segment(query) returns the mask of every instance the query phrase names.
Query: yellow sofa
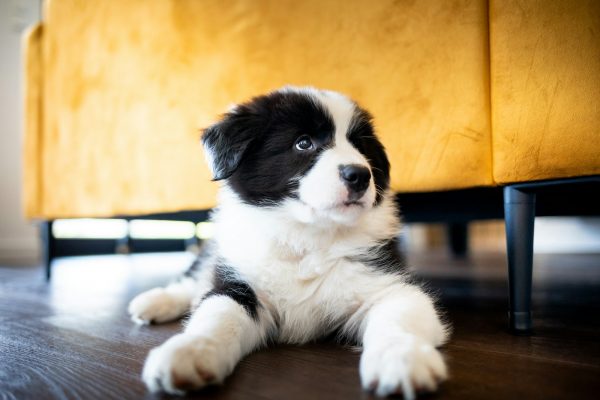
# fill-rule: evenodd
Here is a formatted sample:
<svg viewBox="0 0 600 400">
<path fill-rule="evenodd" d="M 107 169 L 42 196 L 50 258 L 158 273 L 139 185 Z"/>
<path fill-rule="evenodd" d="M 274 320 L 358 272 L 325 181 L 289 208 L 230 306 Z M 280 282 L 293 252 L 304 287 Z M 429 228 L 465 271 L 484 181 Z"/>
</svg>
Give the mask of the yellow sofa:
<svg viewBox="0 0 600 400">
<path fill-rule="evenodd" d="M 110 0 L 104 1 L 46 0 L 43 21 L 25 37 L 26 84 L 25 207 L 27 217 L 45 219 L 143 214 L 213 207 L 216 190 L 201 155 L 198 131 L 212 122 L 231 104 L 287 84 L 317 86 L 347 93 L 374 114 L 376 127 L 391 157 L 391 187 L 401 193 L 443 191 L 600 174 L 600 2 L 592 0 L 431 0 L 409 1 L 381 0 Z M 521 197 L 506 197 L 523 205 Z"/>
<path fill-rule="evenodd" d="M 447 1 L 429 0 L 416 2 L 378 1 L 321 1 L 214 0 L 196 1 L 168 0 L 151 1 L 139 0 L 91 2 L 68 0 L 46 1 L 42 24 L 31 31 L 26 40 L 27 89 L 25 205 L 28 218 L 47 218 L 133 214 L 204 208 L 214 205 L 215 192 L 198 145 L 199 129 L 208 125 L 231 104 L 286 84 L 311 85 L 347 92 L 371 111 L 392 160 L 392 187 L 399 192 L 435 191 L 600 173 L 600 39 L 600 4 L 594 1 Z"/>
</svg>

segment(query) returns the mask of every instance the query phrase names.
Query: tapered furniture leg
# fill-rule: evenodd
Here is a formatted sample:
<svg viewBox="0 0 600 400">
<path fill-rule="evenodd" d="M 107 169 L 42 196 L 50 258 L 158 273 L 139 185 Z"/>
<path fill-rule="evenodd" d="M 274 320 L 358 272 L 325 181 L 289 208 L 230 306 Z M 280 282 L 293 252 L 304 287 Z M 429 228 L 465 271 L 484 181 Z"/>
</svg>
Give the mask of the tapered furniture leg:
<svg viewBox="0 0 600 400">
<path fill-rule="evenodd" d="M 504 205 L 507 247 L 509 282 L 509 322 L 511 330 L 517 333 L 526 333 L 530 331 L 532 326 L 531 317 L 532 266 L 533 258 L 533 243 L 536 195 L 532 193 L 509 186 L 504 188 Z"/>
<path fill-rule="evenodd" d="M 46 278 L 47 281 L 49 281 L 51 277 L 51 267 L 52 261 L 55 256 L 55 239 L 52 232 L 52 221 L 43 221 L 40 225 L 40 232 L 42 244 L 42 262 L 44 263 Z"/>
<path fill-rule="evenodd" d="M 449 223 L 447 226 L 447 233 L 448 241 L 451 253 L 455 257 L 460 258 L 465 256 L 468 250 L 468 224 L 464 222 L 459 223 Z"/>
</svg>

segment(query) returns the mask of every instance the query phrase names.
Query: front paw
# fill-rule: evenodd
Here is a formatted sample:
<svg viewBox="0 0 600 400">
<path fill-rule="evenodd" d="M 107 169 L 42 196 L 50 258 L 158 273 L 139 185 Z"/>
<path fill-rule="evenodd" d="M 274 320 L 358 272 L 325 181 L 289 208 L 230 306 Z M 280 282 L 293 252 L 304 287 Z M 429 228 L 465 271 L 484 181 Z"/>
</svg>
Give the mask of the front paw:
<svg viewBox="0 0 600 400">
<path fill-rule="evenodd" d="M 447 368 L 440 352 L 434 347 L 418 337 L 411 335 L 406 335 L 393 340 L 383 340 L 365 347 L 360 362 L 360 372 L 362 384 L 365 390 L 374 391 L 377 396 L 387 396 L 393 394 L 403 394 L 405 399 L 415 399 L 415 392 L 431 392 L 436 390 L 439 383 L 447 379 Z"/>
<path fill-rule="evenodd" d="M 177 300 L 163 288 L 155 288 L 137 295 L 129 304 L 128 311 L 133 321 L 139 324 L 161 323 L 174 320 L 181 316 L 186 311 L 181 309 L 181 306 Z"/>
<path fill-rule="evenodd" d="M 184 334 L 180 334 L 173 337 L 163 344 L 151 351 L 145 363 L 142 375 L 143 380 L 151 392 L 162 391 L 173 394 L 183 394 L 188 391 L 199 389 L 210 384 L 221 383 L 229 372 L 227 364 L 220 359 L 215 340 L 207 338 L 191 336 Z"/>
</svg>

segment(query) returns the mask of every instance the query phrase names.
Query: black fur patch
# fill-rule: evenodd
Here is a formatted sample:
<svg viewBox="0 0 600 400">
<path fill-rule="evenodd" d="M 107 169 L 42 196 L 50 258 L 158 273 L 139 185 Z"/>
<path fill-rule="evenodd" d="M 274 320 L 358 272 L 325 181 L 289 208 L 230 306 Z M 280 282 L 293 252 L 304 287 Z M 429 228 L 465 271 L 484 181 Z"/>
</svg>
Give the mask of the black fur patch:
<svg viewBox="0 0 600 400">
<path fill-rule="evenodd" d="M 357 150 L 367 158 L 371 167 L 376 190 L 376 200 L 375 204 L 379 204 L 382 198 L 384 191 L 388 189 L 389 185 L 390 164 L 383 146 L 376 136 L 372 124 L 372 116 L 365 110 L 357 107 L 349 128 L 347 135 L 348 139 Z"/>
<path fill-rule="evenodd" d="M 275 205 L 286 198 L 293 197 L 299 183 L 292 178 L 304 175 L 314 164 L 320 152 L 332 144 L 335 129 L 333 120 L 328 111 L 310 95 L 296 92 L 276 92 L 271 94 L 254 98 L 250 102 L 237 106 L 235 110 L 225 115 L 221 122 L 206 130 L 203 137 L 204 144 L 211 149 L 216 158 L 214 162 L 217 171 L 214 180 L 229 178 L 229 184 L 240 196 L 242 200 L 252 205 L 263 206 Z M 299 137 L 307 134 L 315 145 L 314 151 L 298 152 L 294 146 Z"/>
<path fill-rule="evenodd" d="M 253 289 L 248 284 L 236 276 L 234 269 L 224 264 L 218 264 L 215 269 L 214 286 L 212 290 L 207 293 L 204 297 L 205 298 L 216 295 L 223 295 L 231 298 L 238 303 L 243 306 L 248 313 L 254 320 L 258 320 L 258 311 L 259 303 L 256 295 Z"/>
<path fill-rule="evenodd" d="M 404 258 L 399 247 L 399 243 L 397 238 L 393 238 L 386 241 L 377 246 L 368 249 L 365 255 L 356 258 L 353 260 L 363 263 L 369 267 L 382 272 L 393 274 L 403 273 L 405 269 L 404 264 Z"/>
</svg>

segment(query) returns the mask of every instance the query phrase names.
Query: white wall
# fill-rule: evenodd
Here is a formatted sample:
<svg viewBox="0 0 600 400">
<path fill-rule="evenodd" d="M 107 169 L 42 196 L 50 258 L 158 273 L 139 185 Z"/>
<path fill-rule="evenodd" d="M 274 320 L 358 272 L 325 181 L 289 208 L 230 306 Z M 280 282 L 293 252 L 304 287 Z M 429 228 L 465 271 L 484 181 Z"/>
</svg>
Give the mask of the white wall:
<svg viewBox="0 0 600 400">
<path fill-rule="evenodd" d="M 22 78 L 21 35 L 26 28 L 40 19 L 40 0 L 0 0 L 0 265 L 15 265 L 35 263 L 38 259 L 39 247 L 37 231 L 33 224 L 28 222 L 23 218 L 22 203 L 22 156 L 23 128 L 22 117 L 23 113 Z"/>
</svg>

